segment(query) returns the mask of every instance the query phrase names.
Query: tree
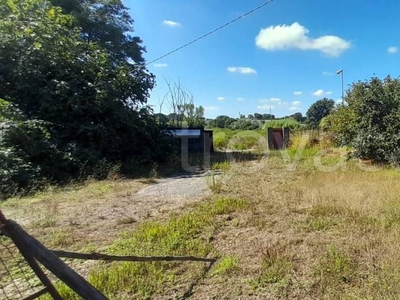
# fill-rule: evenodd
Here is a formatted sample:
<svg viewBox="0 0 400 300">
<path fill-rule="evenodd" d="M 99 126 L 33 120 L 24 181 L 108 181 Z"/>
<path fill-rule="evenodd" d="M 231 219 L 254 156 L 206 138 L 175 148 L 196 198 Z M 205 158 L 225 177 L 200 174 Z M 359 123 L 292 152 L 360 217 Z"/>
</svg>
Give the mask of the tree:
<svg viewBox="0 0 400 300">
<path fill-rule="evenodd" d="M 241 119 L 240 119 L 230 124 L 228 128 L 235 130 L 255 130 L 260 128 L 261 126 L 261 122 L 257 120 Z"/>
<path fill-rule="evenodd" d="M 61 7 L 63 14 L 72 16 L 74 21 L 74 25 L 80 28 L 80 35 L 82 39 L 90 43 L 94 42 L 109 54 L 112 60 L 116 62 L 124 62 L 129 60 L 137 64 L 143 64 L 144 60 L 142 54 L 145 50 L 139 37 L 130 35 L 134 30 L 133 25 L 134 21 L 130 16 L 127 8 L 123 5 L 121 0 L 50 0 L 54 6 Z"/>
<path fill-rule="evenodd" d="M 354 148 L 354 156 L 364 159 L 371 159 L 378 162 L 387 163 L 400 164 L 400 139 L 399 135 L 400 129 L 400 80 L 392 78 L 389 76 L 382 80 L 375 77 L 367 81 L 353 83 L 345 98 L 346 104 L 338 107 L 327 117 L 321 122 L 321 126 L 330 134 L 335 142 L 340 145 L 346 145 Z"/>
<path fill-rule="evenodd" d="M 263 115 L 258 113 L 254 113 L 254 118 L 257 120 L 262 120 L 263 119 Z"/>
<path fill-rule="evenodd" d="M 219 128 L 228 128 L 232 123 L 236 121 L 236 119 L 234 119 L 228 116 L 222 115 L 218 116 L 217 116 L 215 120 L 215 126 Z"/>
<path fill-rule="evenodd" d="M 18 0 L 9 0 L 0 7 L 0 97 L 9 103 L 19 116 L 18 121 L 10 121 L 2 147 L 14 150 L 13 155 L 36 168 L 42 176 L 51 180 L 62 181 L 67 180 L 82 173 L 84 169 L 92 169 L 101 161 L 117 162 L 135 158 L 141 161 L 147 161 L 159 158 L 165 154 L 165 138 L 152 115 L 152 111 L 146 104 L 147 98 L 154 85 L 154 76 L 145 69 L 142 56 L 144 50 L 139 39 L 130 36 L 133 22 L 119 0 L 61 1 L 27 0 L 22 3 Z M 35 138 L 31 143 L 37 143 L 38 147 L 21 143 L 30 131 Z M 100 23 L 96 21 L 104 18 Z M 64 5 L 59 7 L 53 4 Z M 67 10 L 69 4 L 72 8 Z"/>
<path fill-rule="evenodd" d="M 302 113 L 298 112 L 296 113 L 295 113 L 289 116 L 289 118 L 293 118 L 295 120 L 300 123 L 304 122 L 306 119 L 306 117 L 303 117 Z"/>
<path fill-rule="evenodd" d="M 158 113 L 153 116 L 156 118 L 157 124 L 158 124 L 162 126 L 166 126 L 168 124 L 169 118 L 169 117 L 161 113 Z"/>
<path fill-rule="evenodd" d="M 306 114 L 308 123 L 313 126 L 318 126 L 318 125 L 322 118 L 323 118 L 330 114 L 330 112 L 334 109 L 335 105 L 335 101 L 331 99 L 325 98 L 322 99 L 317 101 L 313 104 L 311 106 L 308 110 Z"/>
<path fill-rule="evenodd" d="M 202 106 L 196 107 L 194 103 L 193 95 L 186 91 L 179 82 L 166 81 L 168 88 L 168 92 L 164 97 L 168 102 L 170 111 L 173 112 L 169 115 L 170 119 L 170 125 L 176 127 L 180 127 L 185 126 L 190 128 L 197 127 L 204 127 L 205 123 L 204 114 L 204 109 Z"/>
<path fill-rule="evenodd" d="M 340 105 L 332 111 L 329 115 L 323 118 L 320 122 L 320 128 L 328 133 L 333 142 L 338 146 L 342 146 L 351 145 L 351 144 L 355 137 L 357 132 L 357 124 L 355 123 L 356 117 L 354 110 L 350 106 L 346 105 Z"/>
<path fill-rule="evenodd" d="M 356 150 L 354 154 L 358 157 L 388 163 L 400 164 L 400 121 L 399 117 L 400 113 L 400 79 L 392 79 L 389 75 L 383 81 L 376 77 L 368 81 L 354 83 L 351 88 L 346 98 L 349 107 L 355 115 L 354 125 L 356 133 L 354 138 L 352 144 Z"/>
<path fill-rule="evenodd" d="M 266 120 L 271 120 L 275 119 L 275 116 L 272 114 L 263 114 L 263 119 Z"/>
</svg>

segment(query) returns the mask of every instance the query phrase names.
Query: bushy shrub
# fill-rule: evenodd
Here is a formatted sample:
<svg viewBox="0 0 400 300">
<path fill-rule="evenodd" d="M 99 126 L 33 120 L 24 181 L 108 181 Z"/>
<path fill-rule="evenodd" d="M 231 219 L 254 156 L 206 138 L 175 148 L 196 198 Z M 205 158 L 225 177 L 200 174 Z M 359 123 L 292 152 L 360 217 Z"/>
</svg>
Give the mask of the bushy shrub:
<svg viewBox="0 0 400 300">
<path fill-rule="evenodd" d="M 229 125 L 229 128 L 233 130 L 255 130 L 260 129 L 262 124 L 261 121 L 256 120 L 244 119 L 239 119 Z"/>
<path fill-rule="evenodd" d="M 371 159 L 378 162 L 399 164 L 400 162 L 400 94 L 400 79 L 394 79 L 387 77 L 383 81 L 375 77 L 368 81 L 354 83 L 347 94 L 345 99 L 347 104 L 338 108 L 329 116 L 321 124 L 324 129 L 335 138 L 337 144 L 350 146 L 354 148 L 354 155 L 359 158 L 364 159 Z"/>
<path fill-rule="evenodd" d="M 250 134 L 247 132 L 243 132 L 242 134 L 238 134 L 232 137 L 229 142 L 228 144 L 229 148 L 236 150 L 247 150 L 254 149 L 258 148 L 258 147 L 260 143 L 260 135 L 256 134 Z"/>
<path fill-rule="evenodd" d="M 226 149 L 226 148 L 228 144 L 229 140 L 227 136 L 222 134 L 216 135 L 214 134 L 213 142 L 214 144 L 214 148 L 217 149 Z"/>
<path fill-rule="evenodd" d="M 266 121 L 262 128 L 265 130 L 268 128 L 283 128 L 287 127 L 293 130 L 301 128 L 302 125 L 298 122 L 292 118 L 288 118 L 286 119 L 274 120 L 270 121 Z"/>
<path fill-rule="evenodd" d="M 319 136 L 317 132 L 312 130 L 310 131 L 306 131 L 300 132 L 302 131 L 296 132 L 297 133 L 291 135 L 290 139 L 290 143 L 289 145 L 290 149 L 306 149 L 314 147 L 319 144 Z"/>
<path fill-rule="evenodd" d="M 2 170 L 0 181 L 22 191 L 42 180 L 61 183 L 84 176 L 104 177 L 108 171 L 127 160 L 133 160 L 145 163 L 163 160 L 172 152 L 171 140 L 162 131 L 147 101 L 149 94 L 155 83 L 155 76 L 146 70 L 142 54 L 144 49 L 139 38 L 133 35 L 133 21 L 120 0 L 107 3 L 108 11 L 104 16 L 102 1 L 43 1 L 39 0 L 25 1 L 22 6 L 18 0 L 5 1 L 0 12 L 0 98 L 0 127 L 5 127 L 0 134 L 0 143 Z M 11 189 L 2 184 L 0 193 L 9 194 Z M 86 11 L 84 15 L 74 13 L 78 11 Z M 191 105 L 188 110 L 195 110 Z"/>
<path fill-rule="evenodd" d="M 242 130 L 220 129 L 214 129 L 214 145 L 215 149 L 220 149 L 243 150 L 254 149 L 262 147 L 266 147 L 266 140 L 265 136 L 261 131 L 247 130 Z"/>
<path fill-rule="evenodd" d="M 334 142 L 336 146 L 341 146 L 350 145 L 354 139 L 357 134 L 357 130 L 356 117 L 354 110 L 348 106 L 340 105 L 329 115 L 321 120 L 320 125 L 320 129 L 327 134 L 330 139 Z"/>
<path fill-rule="evenodd" d="M 2 149 L 4 150 L 0 150 L 0 200 L 19 194 L 22 192 L 27 193 L 34 190 L 43 183 L 43 179 L 41 173 L 40 167 L 36 166 L 37 167 L 33 166 L 30 162 L 26 162 L 20 158 L 12 151 Z"/>
</svg>

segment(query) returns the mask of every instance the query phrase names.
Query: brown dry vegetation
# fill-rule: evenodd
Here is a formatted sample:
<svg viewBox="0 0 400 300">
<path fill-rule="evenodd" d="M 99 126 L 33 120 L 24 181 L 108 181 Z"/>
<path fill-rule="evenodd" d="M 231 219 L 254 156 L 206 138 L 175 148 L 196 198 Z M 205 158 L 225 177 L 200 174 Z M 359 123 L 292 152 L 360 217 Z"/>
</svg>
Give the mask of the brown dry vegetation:
<svg viewBox="0 0 400 300">
<path fill-rule="evenodd" d="M 167 210 L 180 209 L 178 214 L 161 211 L 148 221 L 149 216 L 134 218 L 107 219 L 97 225 L 114 224 L 111 231 L 96 230 L 88 224 L 80 224 L 75 228 L 52 217 L 62 214 L 64 205 L 72 205 L 76 216 L 85 215 L 84 207 L 107 202 L 109 208 L 116 204 L 121 209 L 129 204 L 123 200 L 146 185 L 136 181 L 117 181 L 94 183 L 95 188 L 87 195 L 90 186 L 61 196 L 74 200 L 57 202 L 59 194 L 43 197 L 22 206 L 14 201 L 3 204 L 13 216 L 22 220 L 36 237 L 53 247 L 83 250 L 85 244 L 100 243 L 105 251 L 118 254 L 135 254 L 144 255 L 159 254 L 192 255 L 218 257 L 218 261 L 209 269 L 201 263 L 113 264 L 96 264 L 90 267 L 89 279 L 112 299 L 152 298 L 157 299 L 174 299 L 181 296 L 197 299 L 400 299 L 400 242 L 400 174 L 397 169 L 385 168 L 371 170 L 371 166 L 362 166 L 356 161 L 341 159 L 342 151 L 318 152 L 320 149 L 306 149 L 297 166 L 285 163 L 280 153 L 271 153 L 270 157 L 251 161 L 219 165 L 223 171 L 222 176 L 205 178 L 213 194 L 195 200 L 193 205 L 183 201 L 184 206 L 169 206 Z M 29 207 L 35 207 L 38 216 L 48 213 L 48 217 L 29 219 Z M 65 298 L 75 298 L 62 287 Z M 343 163 L 338 169 L 330 168 L 339 161 Z M 104 186 L 109 186 L 99 194 L 95 194 Z M 286 158 L 295 156 L 294 150 Z M 79 235 L 86 230 L 86 236 Z"/>
</svg>

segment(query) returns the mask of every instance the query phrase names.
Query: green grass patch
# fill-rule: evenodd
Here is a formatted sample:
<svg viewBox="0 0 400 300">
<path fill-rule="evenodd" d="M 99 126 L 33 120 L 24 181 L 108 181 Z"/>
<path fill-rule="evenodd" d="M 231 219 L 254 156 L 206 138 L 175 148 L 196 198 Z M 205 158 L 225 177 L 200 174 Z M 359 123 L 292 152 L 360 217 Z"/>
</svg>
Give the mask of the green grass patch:
<svg viewBox="0 0 400 300">
<path fill-rule="evenodd" d="M 210 238 L 218 225 L 216 216 L 230 213 L 249 207 L 248 201 L 228 198 L 221 198 L 214 201 L 203 203 L 190 212 L 172 215 L 167 222 L 152 221 L 144 223 L 135 231 L 124 233 L 122 237 L 110 247 L 109 253 L 117 255 L 134 255 L 145 256 L 168 255 L 188 255 L 205 257 L 211 253 L 213 249 Z M 130 298 L 147 298 L 167 286 L 173 286 L 178 279 L 182 282 L 182 276 L 190 279 L 200 275 L 203 263 L 156 262 L 152 263 L 138 263 L 126 262 L 105 264 L 90 273 L 89 280 L 109 297 L 115 299 Z M 232 262 L 225 262 L 221 269 L 228 269 L 232 268 Z M 185 264 L 192 267 L 185 269 Z"/>
<path fill-rule="evenodd" d="M 210 174 L 207 178 L 206 181 L 207 185 L 212 192 L 216 194 L 218 194 L 222 192 L 223 183 L 223 179 L 221 175 L 216 174 L 214 170 L 212 170 Z"/>
<path fill-rule="evenodd" d="M 226 173 L 226 172 L 230 170 L 231 166 L 231 163 L 228 161 L 225 161 L 221 162 L 216 162 L 212 164 L 211 169 L 214 170 L 219 170 Z"/>
<path fill-rule="evenodd" d="M 312 160 L 315 156 L 320 150 L 318 147 L 312 147 L 310 148 L 301 149 L 295 148 L 290 148 L 287 150 L 288 156 L 289 154 L 290 159 L 298 159 L 301 161 L 312 158 Z"/>
<path fill-rule="evenodd" d="M 263 128 L 265 130 L 268 128 L 283 128 L 288 127 L 291 129 L 299 129 L 301 126 L 301 124 L 294 119 L 292 118 L 286 118 L 288 119 L 272 120 L 268 120 L 264 123 Z"/>
<path fill-rule="evenodd" d="M 262 258 L 260 274 L 257 278 L 251 281 L 251 286 L 255 289 L 262 289 L 270 287 L 279 289 L 287 285 L 290 281 L 291 276 L 291 272 L 293 268 L 290 255 L 286 251 L 285 247 L 278 244 L 270 246 L 263 251 Z"/>
<path fill-rule="evenodd" d="M 240 270 L 239 263 L 239 259 L 236 257 L 232 256 L 228 256 L 219 260 L 217 264 L 215 265 L 210 274 L 211 276 L 222 275 L 227 275 L 232 274 Z"/>
<path fill-rule="evenodd" d="M 266 147 L 266 136 L 264 130 L 236 130 L 215 128 L 213 133 L 213 137 L 214 147 L 217 149 L 223 149 L 241 150 L 256 149 L 262 147 Z"/>
<path fill-rule="evenodd" d="M 343 284 L 344 285 L 350 284 L 352 282 L 355 271 L 355 264 L 350 256 L 334 247 L 335 246 L 330 246 L 328 250 L 325 255 L 321 259 L 319 265 L 316 269 L 315 272 L 319 279 L 319 288 L 323 293 L 338 292 L 344 288 Z"/>
</svg>

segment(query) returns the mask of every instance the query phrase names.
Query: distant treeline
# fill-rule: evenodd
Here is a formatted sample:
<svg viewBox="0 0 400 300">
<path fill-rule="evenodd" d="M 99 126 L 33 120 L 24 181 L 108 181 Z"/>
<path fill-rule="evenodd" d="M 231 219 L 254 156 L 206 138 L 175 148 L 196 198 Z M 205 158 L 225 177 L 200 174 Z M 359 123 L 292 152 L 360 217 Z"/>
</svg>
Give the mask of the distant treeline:
<svg viewBox="0 0 400 300">
<path fill-rule="evenodd" d="M 234 118 L 224 115 L 218 116 L 214 119 L 196 118 L 196 122 L 191 122 L 191 125 L 187 121 L 187 117 L 183 114 L 172 113 L 167 115 L 161 113 L 155 114 L 158 123 L 165 126 L 178 127 L 184 126 L 189 127 L 225 128 L 236 130 L 255 130 L 264 128 L 264 124 L 268 122 L 269 126 L 276 127 L 286 126 L 293 128 L 297 128 L 308 119 L 299 112 L 294 114 L 280 118 L 276 118 L 273 114 L 260 114 L 258 113 L 250 114 L 246 117 L 245 115 L 240 115 L 240 118 Z"/>
</svg>

